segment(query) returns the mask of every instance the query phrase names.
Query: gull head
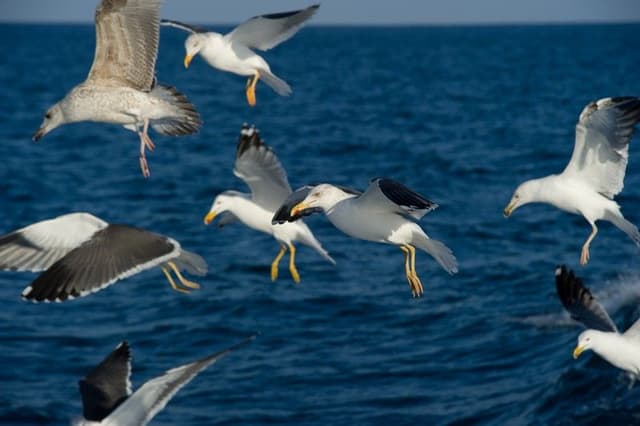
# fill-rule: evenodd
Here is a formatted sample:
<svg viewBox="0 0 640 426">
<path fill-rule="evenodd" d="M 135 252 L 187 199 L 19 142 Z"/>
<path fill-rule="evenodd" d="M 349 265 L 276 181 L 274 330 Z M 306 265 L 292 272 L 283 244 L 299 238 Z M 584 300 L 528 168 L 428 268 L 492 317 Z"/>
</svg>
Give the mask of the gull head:
<svg viewBox="0 0 640 426">
<path fill-rule="evenodd" d="M 34 142 L 40 139 L 52 130 L 61 125 L 65 123 L 65 118 L 59 102 L 48 109 L 44 116 L 43 122 L 35 133 L 32 138 Z"/>
<path fill-rule="evenodd" d="M 295 205 L 291 210 L 291 216 L 296 216 L 305 210 L 319 208 L 326 212 L 342 200 L 350 196 L 339 188 L 329 184 L 320 184 L 311 189 L 306 198 L 301 202 Z"/>
<path fill-rule="evenodd" d="M 185 68 L 188 68 L 194 56 L 200 52 L 202 48 L 204 48 L 206 41 L 206 35 L 201 33 L 194 33 L 189 35 L 185 41 L 185 48 L 186 54 L 184 60 L 184 64 Z"/>
<path fill-rule="evenodd" d="M 232 211 L 237 207 L 236 198 L 241 197 L 247 198 L 246 194 L 241 193 L 236 191 L 228 190 L 230 191 L 225 191 L 217 195 L 212 204 L 209 211 L 204 218 L 205 225 L 209 225 L 217 216 L 228 211 Z"/>
<path fill-rule="evenodd" d="M 538 179 L 527 181 L 518 186 L 513 195 L 510 201 L 503 211 L 504 217 L 509 217 L 518 207 L 537 200 L 536 198 L 540 188 L 540 183 Z"/>
<path fill-rule="evenodd" d="M 578 343 L 573 352 L 573 358 L 577 359 L 584 351 L 592 349 L 595 340 L 598 332 L 595 330 L 586 330 L 580 334 L 578 338 Z"/>
</svg>

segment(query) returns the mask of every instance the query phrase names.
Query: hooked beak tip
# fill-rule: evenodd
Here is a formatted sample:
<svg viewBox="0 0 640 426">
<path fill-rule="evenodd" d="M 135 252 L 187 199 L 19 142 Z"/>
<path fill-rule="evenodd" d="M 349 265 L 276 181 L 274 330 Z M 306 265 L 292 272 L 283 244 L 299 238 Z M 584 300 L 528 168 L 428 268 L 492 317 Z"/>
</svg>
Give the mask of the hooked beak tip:
<svg viewBox="0 0 640 426">
<path fill-rule="evenodd" d="M 193 56 L 187 54 L 184 59 L 184 66 L 185 68 L 189 68 L 190 63 L 192 60 Z"/>
<path fill-rule="evenodd" d="M 216 215 L 216 213 L 214 212 L 209 212 L 204 218 L 204 223 L 205 225 L 209 225 L 214 219 Z"/>
<path fill-rule="evenodd" d="M 574 349 L 573 354 L 573 358 L 576 359 L 580 356 L 584 349 L 583 347 L 579 346 L 578 346 Z"/>
<path fill-rule="evenodd" d="M 32 137 L 32 140 L 35 142 L 40 140 L 44 134 L 43 129 L 41 128 L 37 130 Z"/>
</svg>

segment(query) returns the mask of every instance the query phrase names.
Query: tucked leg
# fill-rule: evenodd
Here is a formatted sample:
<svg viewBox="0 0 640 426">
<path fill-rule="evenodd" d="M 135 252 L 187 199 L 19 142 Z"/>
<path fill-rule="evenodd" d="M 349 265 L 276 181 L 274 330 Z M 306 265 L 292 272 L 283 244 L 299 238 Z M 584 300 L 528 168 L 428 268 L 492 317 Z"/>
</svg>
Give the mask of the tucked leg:
<svg viewBox="0 0 640 426">
<path fill-rule="evenodd" d="M 199 289 L 200 285 L 199 284 L 185 279 L 174 262 L 167 262 L 167 263 L 175 273 L 182 285 L 191 289 Z"/>
<path fill-rule="evenodd" d="M 292 277 L 295 283 L 299 283 L 300 281 L 300 277 L 295 265 L 295 255 L 296 251 L 295 246 L 292 245 L 294 244 L 288 243 L 289 250 L 290 254 L 289 265 L 289 269 Z"/>
<path fill-rule="evenodd" d="M 278 278 L 278 269 L 279 263 L 286 251 L 286 246 L 281 244 L 281 248 L 271 265 L 271 280 L 274 281 Z"/>
<path fill-rule="evenodd" d="M 148 132 L 149 120 L 145 118 L 142 132 L 139 131 L 138 134 L 140 138 L 140 166 L 144 177 L 147 178 L 150 176 L 150 172 L 146 158 L 145 152 L 145 148 L 149 148 L 151 152 L 155 147 L 155 146 L 149 137 Z"/>
<path fill-rule="evenodd" d="M 171 276 L 170 272 L 168 271 L 166 267 L 162 266 L 161 268 L 172 288 L 176 291 L 184 293 L 189 293 L 189 291 L 178 286 L 176 284 Z"/>
<path fill-rule="evenodd" d="M 246 96 L 249 106 L 255 106 L 256 102 L 255 93 L 255 87 L 257 82 L 260 77 L 259 71 L 255 71 L 255 74 L 247 79 L 246 92 Z"/>
<path fill-rule="evenodd" d="M 590 255 L 589 254 L 589 248 L 590 244 L 595 237 L 598 231 L 598 230 L 595 224 L 590 222 L 591 228 L 592 226 L 592 231 L 582 248 L 581 256 L 580 259 L 580 263 L 581 265 L 585 265 L 588 263 Z"/>
</svg>

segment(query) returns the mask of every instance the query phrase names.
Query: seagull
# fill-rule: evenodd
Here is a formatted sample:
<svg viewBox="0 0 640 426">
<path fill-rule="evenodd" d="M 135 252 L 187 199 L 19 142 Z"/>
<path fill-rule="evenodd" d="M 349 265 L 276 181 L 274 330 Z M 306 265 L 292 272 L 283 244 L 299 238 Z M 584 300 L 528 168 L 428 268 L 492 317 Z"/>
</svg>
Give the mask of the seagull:
<svg viewBox="0 0 640 426">
<path fill-rule="evenodd" d="M 173 87 L 158 84 L 155 77 L 155 67 L 159 38 L 159 17 L 161 0 L 102 0 L 95 13 L 96 43 L 94 60 L 86 80 L 73 88 L 64 98 L 46 111 L 42 124 L 32 137 L 37 141 L 54 129 L 64 124 L 85 121 L 104 122 L 118 124 L 138 134 L 140 141 L 140 167 L 145 178 L 151 176 L 144 149 L 154 150 L 155 146 L 148 134 L 149 125 L 160 134 L 175 136 L 193 134 L 202 125 L 199 114 L 187 98 Z"/>
<path fill-rule="evenodd" d="M 199 53 L 209 65 L 215 68 L 243 76 L 249 76 L 246 86 L 246 97 L 250 106 L 255 106 L 256 102 L 255 93 L 255 85 L 260 78 L 281 96 L 289 96 L 292 91 L 289 85 L 271 72 L 269 64 L 251 49 L 256 49 L 264 51 L 268 50 L 291 38 L 302 26 L 309 19 L 318 11 L 319 3 L 305 9 L 288 12 L 278 13 L 256 16 L 241 24 L 226 35 L 213 32 L 207 32 L 199 28 L 176 21 L 162 19 L 161 24 L 182 29 L 190 33 L 185 42 L 186 55 L 184 59 L 184 65 L 187 69 L 194 56 Z"/>
<path fill-rule="evenodd" d="M 264 142 L 255 126 L 250 127 L 245 123 L 241 130 L 237 146 L 234 174 L 245 182 L 251 190 L 251 194 L 242 193 L 237 191 L 225 191 L 216 196 L 203 222 L 208 225 L 220 214 L 225 214 L 220 220 L 223 225 L 237 219 L 249 227 L 273 236 L 280 243 L 280 250 L 271 265 L 271 278 L 274 282 L 278 276 L 278 264 L 288 249 L 290 254 L 289 270 L 295 283 L 301 280 L 295 264 L 296 247 L 292 243 L 299 242 L 312 248 L 334 265 L 334 260 L 322 246 L 305 223 L 301 221 L 273 225 L 271 220 L 276 211 L 292 192 L 284 169 L 273 151 Z"/>
<path fill-rule="evenodd" d="M 598 232 L 595 222 L 599 220 L 609 221 L 629 236 L 636 244 L 640 246 L 640 233 L 635 225 L 624 218 L 620 211 L 620 207 L 612 198 L 622 190 L 628 158 L 628 146 L 634 131 L 634 127 L 640 120 L 640 97 L 616 97 L 602 99 L 589 103 L 581 113 L 576 128 L 575 145 L 571 159 L 562 173 L 524 182 L 516 190 L 511 200 L 504 210 L 504 216 L 508 217 L 520 206 L 534 202 L 545 202 L 570 213 L 582 215 L 591 226 L 592 231 L 582 247 L 580 259 L 581 265 L 586 265 L 589 259 L 589 245 Z"/>
<path fill-rule="evenodd" d="M 159 412 L 160 412 L 179 390 L 193 379 L 199 373 L 232 351 L 255 339 L 254 335 L 244 341 L 229 348 L 188 364 L 183 365 L 169 370 L 162 375 L 147 381 L 132 394 L 130 378 L 131 370 L 131 354 L 129 345 L 126 341 L 122 342 L 97 366 L 83 379 L 79 381 L 79 389 L 82 397 L 83 407 L 83 416 L 72 420 L 72 426 L 145 426 Z"/>
<path fill-rule="evenodd" d="M 306 190 L 307 195 L 301 201 L 294 204 L 291 200 L 287 200 L 274 218 L 275 222 L 286 220 L 294 220 L 298 217 L 319 210 L 323 211 L 334 226 L 351 237 L 371 241 L 396 245 L 404 252 L 406 277 L 414 297 L 423 295 L 423 286 L 417 274 L 415 264 L 415 246 L 429 253 L 450 275 L 458 272 L 457 260 L 450 249 L 441 242 L 430 238 L 416 222 L 425 215 L 439 206 L 413 191 L 402 184 L 389 178 L 373 178 L 364 194 L 354 190 L 323 183 L 310 189 L 298 191 L 292 195 L 292 199 L 299 200 Z"/>
<path fill-rule="evenodd" d="M 65 301 L 99 291 L 120 280 L 156 266 L 160 267 L 174 290 L 185 293 L 198 288 L 198 284 L 185 279 L 180 272 L 184 268 L 190 273 L 203 276 L 207 271 L 207 264 L 199 255 L 183 250 L 176 240 L 141 229 L 125 225 L 110 224 L 97 217 L 85 212 L 77 212 L 38 222 L 0 237 L 0 270 L 42 272 L 22 293 L 23 298 L 34 302 L 49 301 Z M 172 277 L 172 271 L 182 285 L 177 285 Z"/>
<path fill-rule="evenodd" d="M 600 303 L 594 298 L 589 289 L 582 285 L 582 280 L 574 275 L 573 271 L 562 265 L 556 269 L 555 274 L 557 292 L 561 302 L 572 318 L 583 324 L 588 328 L 578 336 L 578 343 L 573 352 L 573 359 L 577 359 L 585 350 L 592 350 L 611 364 L 631 374 L 634 379 L 640 375 L 640 319 L 623 333 L 620 333 L 614 323 Z"/>
</svg>

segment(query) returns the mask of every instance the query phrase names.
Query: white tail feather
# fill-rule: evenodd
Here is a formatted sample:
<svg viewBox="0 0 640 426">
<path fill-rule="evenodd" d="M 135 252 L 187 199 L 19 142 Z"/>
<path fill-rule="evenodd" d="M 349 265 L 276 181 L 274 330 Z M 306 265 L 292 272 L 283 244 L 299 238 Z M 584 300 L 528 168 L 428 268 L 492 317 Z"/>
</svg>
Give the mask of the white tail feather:
<svg viewBox="0 0 640 426">
<path fill-rule="evenodd" d="M 291 95 L 292 91 L 291 87 L 284 81 L 273 74 L 269 71 L 264 69 L 259 69 L 261 79 L 268 85 L 277 93 L 282 96 L 287 96 Z"/>
<path fill-rule="evenodd" d="M 441 266 L 444 269 L 450 274 L 454 274 L 458 272 L 458 265 L 457 260 L 450 249 L 443 243 L 437 240 L 431 239 L 425 235 L 415 234 L 413 242 L 415 246 L 423 250 L 432 256 Z"/>
</svg>

